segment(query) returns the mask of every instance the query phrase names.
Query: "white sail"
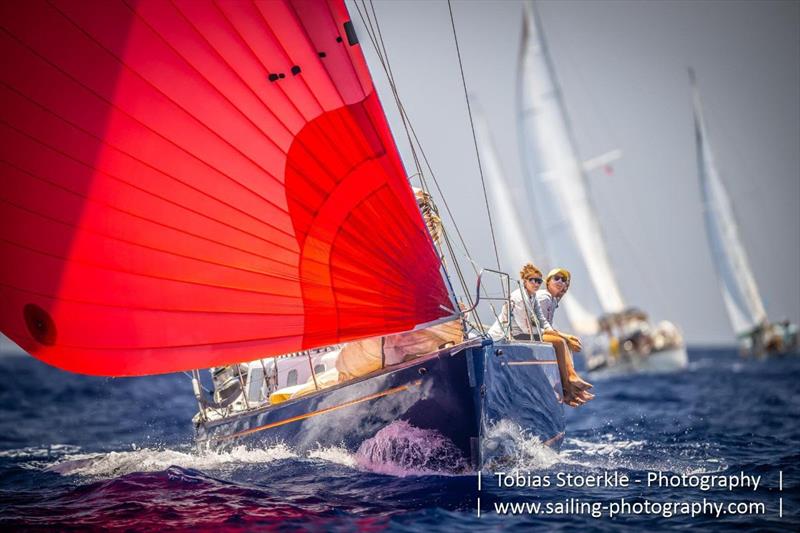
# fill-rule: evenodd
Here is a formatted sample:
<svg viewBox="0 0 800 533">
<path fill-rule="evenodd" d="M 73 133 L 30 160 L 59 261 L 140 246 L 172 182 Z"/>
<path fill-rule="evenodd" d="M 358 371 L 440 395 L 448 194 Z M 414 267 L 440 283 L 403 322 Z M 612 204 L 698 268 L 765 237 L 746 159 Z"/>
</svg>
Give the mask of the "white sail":
<svg viewBox="0 0 800 533">
<path fill-rule="evenodd" d="M 492 207 L 492 213 L 495 220 L 501 269 L 510 274 L 513 280 L 523 265 L 529 262 L 539 265 L 541 260 L 534 255 L 530 237 L 535 228 L 524 228 L 524 227 L 492 140 L 487 121 L 477 106 L 473 105 L 473 116 L 477 143 Z"/>
<path fill-rule="evenodd" d="M 538 228 L 525 228 L 495 148 L 486 119 L 479 110 L 474 109 L 473 113 L 477 143 L 493 209 L 492 213 L 496 220 L 501 269 L 509 273 L 514 279 L 522 265 L 530 261 L 546 272 L 550 262 L 545 259 L 543 254 L 534 255 L 530 234 Z M 593 333 L 596 328 L 596 322 L 593 316 L 581 306 L 577 300 L 571 299 L 564 302 L 573 327 L 580 333 Z"/>
<path fill-rule="evenodd" d="M 695 131 L 697 147 L 698 172 L 703 198 L 705 219 L 713 261 L 717 271 L 724 300 L 732 326 L 737 335 L 745 334 L 768 319 L 760 296 L 744 249 L 740 240 L 731 202 L 717 170 L 712 152 L 709 144 L 698 91 L 695 84 L 693 72 L 690 70 L 693 98 Z"/>
<path fill-rule="evenodd" d="M 534 200 L 540 235 L 548 256 L 555 266 L 563 266 L 574 273 L 569 296 L 564 302 L 571 325 L 582 333 L 591 333 L 596 327 L 594 318 L 602 314 L 622 311 L 625 305 L 606 252 L 597 217 L 589 197 L 582 163 L 578 156 L 560 91 L 533 3 L 525 3 L 522 48 L 520 57 L 518 95 L 520 139 L 530 197 Z"/>
</svg>

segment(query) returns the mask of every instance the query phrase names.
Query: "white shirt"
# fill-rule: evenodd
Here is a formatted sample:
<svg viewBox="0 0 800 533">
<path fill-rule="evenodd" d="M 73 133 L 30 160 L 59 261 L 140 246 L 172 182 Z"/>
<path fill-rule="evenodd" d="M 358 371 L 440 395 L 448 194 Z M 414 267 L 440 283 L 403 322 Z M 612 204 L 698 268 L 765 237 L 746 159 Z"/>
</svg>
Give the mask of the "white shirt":
<svg viewBox="0 0 800 533">
<path fill-rule="evenodd" d="M 532 298 L 522 289 L 517 289 L 511 293 L 510 299 L 511 305 L 511 310 L 510 333 L 511 337 L 519 335 L 531 335 L 526 309 L 526 303 L 528 309 L 532 310 L 534 315 L 541 325 L 541 321 L 543 316 L 536 300 Z M 492 326 L 488 333 L 495 340 L 499 340 L 505 336 L 505 330 L 508 326 L 509 322 L 508 311 L 508 303 L 505 303 L 499 317 Z M 527 298 L 527 302 L 523 302 L 523 291 Z"/>
</svg>

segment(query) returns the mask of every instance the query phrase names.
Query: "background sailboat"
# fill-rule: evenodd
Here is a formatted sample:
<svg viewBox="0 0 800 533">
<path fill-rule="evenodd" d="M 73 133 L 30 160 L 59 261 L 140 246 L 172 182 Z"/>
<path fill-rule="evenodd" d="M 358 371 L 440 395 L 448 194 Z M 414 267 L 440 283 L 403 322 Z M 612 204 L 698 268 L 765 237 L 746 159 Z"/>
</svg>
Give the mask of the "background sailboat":
<svg viewBox="0 0 800 533">
<path fill-rule="evenodd" d="M 712 259 L 716 269 L 725 307 L 734 331 L 740 341 L 743 352 L 762 356 L 766 350 L 777 351 L 796 349 L 797 344 L 797 328 L 787 324 L 770 325 L 746 252 L 740 238 L 732 204 L 718 171 L 709 141 L 694 71 L 689 68 L 689 75 L 692 93 L 698 173 L 703 201 L 704 215 Z"/>
<path fill-rule="evenodd" d="M 629 353 L 633 358 L 651 350 L 662 353 L 677 368 L 686 366 L 686 351 L 675 328 L 666 326 L 652 333 L 652 346 L 639 345 L 634 327 L 644 334 L 649 327 L 639 313 L 632 313 L 626 306 L 607 253 L 597 215 L 589 194 L 584 166 L 578 155 L 576 145 L 536 8 L 532 2 L 527 2 L 524 9 L 522 41 L 519 66 L 518 107 L 519 138 L 528 188 L 539 224 L 537 231 L 553 266 L 562 266 L 574 272 L 569 297 L 564 299 L 563 305 L 574 330 L 580 334 L 591 335 L 616 329 L 615 336 L 620 336 L 624 351 L 626 342 L 630 341 Z M 607 339 L 603 339 L 597 347 L 608 354 Z M 615 359 L 604 357 L 609 364 Z"/>
</svg>

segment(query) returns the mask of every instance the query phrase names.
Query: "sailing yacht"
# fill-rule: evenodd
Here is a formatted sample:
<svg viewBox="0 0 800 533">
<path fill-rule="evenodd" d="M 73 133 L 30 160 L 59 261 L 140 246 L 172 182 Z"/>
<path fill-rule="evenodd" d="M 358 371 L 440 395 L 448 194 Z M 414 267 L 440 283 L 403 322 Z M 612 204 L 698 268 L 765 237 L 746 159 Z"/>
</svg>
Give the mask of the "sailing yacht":
<svg viewBox="0 0 800 533">
<path fill-rule="evenodd" d="M 298 450 L 343 445 L 352 451 L 398 420 L 446 436 L 466 464 L 479 469 L 491 455 L 482 445 L 494 424 L 503 421 L 555 448 L 565 436 L 561 389 L 553 347 L 537 343 L 495 342 L 466 324 L 481 295 L 463 309 L 453 292 L 433 230 L 437 219 L 428 195 L 413 192 L 361 49 L 359 37 L 342 0 L 210 2 L 0 3 L 0 49 L 6 66 L 1 74 L 2 161 L 4 186 L 0 191 L 0 330 L 36 358 L 67 371 L 102 376 L 137 376 L 189 370 L 199 409 L 194 421 L 198 444 L 215 448 L 285 442 Z M 200 369 L 211 369 L 215 390 L 207 390 Z"/>
<path fill-rule="evenodd" d="M 709 141 L 699 93 L 693 69 L 688 69 L 693 101 L 693 112 L 697 150 L 698 175 L 702 194 L 705 221 L 712 259 L 717 272 L 720 287 L 729 319 L 740 345 L 742 355 L 762 356 L 768 353 L 793 352 L 798 346 L 797 326 L 785 321 L 781 323 L 770 324 L 745 250 L 740 238 L 732 203 L 718 171 Z"/>
<path fill-rule="evenodd" d="M 520 146 L 530 201 L 538 221 L 537 231 L 551 265 L 567 268 L 573 275 L 569 295 L 562 304 L 575 333 L 589 337 L 587 363 L 588 369 L 595 372 L 668 371 L 684 368 L 687 364 L 687 355 L 679 330 L 668 321 L 652 326 L 645 312 L 626 305 L 609 259 L 597 215 L 589 194 L 585 165 L 579 157 L 553 63 L 534 3 L 529 0 L 524 6 L 523 29 L 518 82 L 518 119 Z"/>
</svg>

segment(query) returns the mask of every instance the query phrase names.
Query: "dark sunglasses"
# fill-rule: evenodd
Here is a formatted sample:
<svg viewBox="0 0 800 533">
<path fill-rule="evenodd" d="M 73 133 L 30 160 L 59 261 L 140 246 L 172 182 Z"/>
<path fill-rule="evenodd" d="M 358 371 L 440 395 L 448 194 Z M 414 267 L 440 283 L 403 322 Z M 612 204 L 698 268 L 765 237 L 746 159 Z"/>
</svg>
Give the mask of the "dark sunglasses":
<svg viewBox="0 0 800 533">
<path fill-rule="evenodd" d="M 568 283 L 569 279 L 559 274 L 556 275 L 552 278 L 556 281 L 561 281 L 565 283 Z"/>
<path fill-rule="evenodd" d="M 543 279 L 539 277 L 530 277 L 532 278 L 528 278 L 527 282 L 528 281 L 532 283 L 536 283 L 541 284 L 543 281 Z"/>
</svg>

